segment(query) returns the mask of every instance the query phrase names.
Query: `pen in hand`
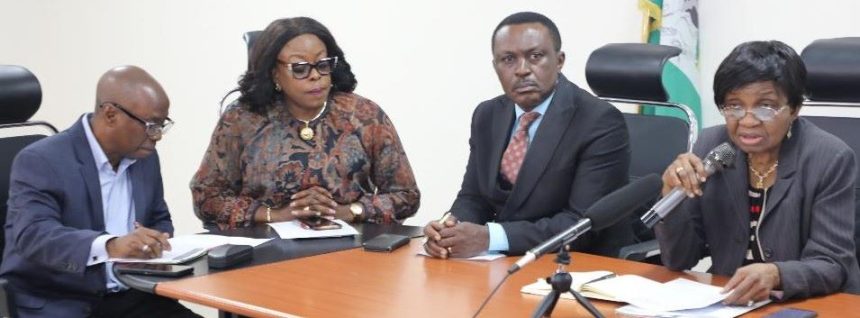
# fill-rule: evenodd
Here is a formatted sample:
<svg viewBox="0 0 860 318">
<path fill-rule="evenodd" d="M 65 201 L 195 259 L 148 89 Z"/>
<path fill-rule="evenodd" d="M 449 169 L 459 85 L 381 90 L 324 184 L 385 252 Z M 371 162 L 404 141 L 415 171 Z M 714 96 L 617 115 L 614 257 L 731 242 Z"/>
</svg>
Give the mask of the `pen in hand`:
<svg viewBox="0 0 860 318">
<path fill-rule="evenodd" d="M 445 223 L 451 215 L 451 211 L 446 211 L 438 221 L 438 223 L 439 223 L 444 227 L 446 226 Z M 451 252 L 452 254 L 451 247 L 446 247 L 447 255 L 444 256 L 450 256 Z M 438 235 L 436 239 L 437 243 L 442 239 Z"/>
</svg>

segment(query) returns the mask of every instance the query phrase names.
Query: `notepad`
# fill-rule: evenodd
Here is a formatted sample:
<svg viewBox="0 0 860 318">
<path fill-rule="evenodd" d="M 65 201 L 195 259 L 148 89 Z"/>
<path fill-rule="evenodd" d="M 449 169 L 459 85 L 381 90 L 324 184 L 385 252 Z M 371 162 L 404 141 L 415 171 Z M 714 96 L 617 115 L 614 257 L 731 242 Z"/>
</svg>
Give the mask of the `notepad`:
<svg viewBox="0 0 860 318">
<path fill-rule="evenodd" d="M 178 249 L 174 247 L 171 251 L 163 251 L 162 256 L 158 258 L 148 259 L 126 258 L 112 258 L 108 261 L 123 263 L 137 263 L 160 264 L 180 264 L 188 262 L 206 254 L 209 249 L 202 248 Z"/>
<path fill-rule="evenodd" d="M 259 239 L 243 237 L 235 237 L 207 234 L 193 234 L 189 235 L 178 236 L 168 239 L 171 246 L 171 251 L 163 251 L 161 257 L 152 259 L 112 258 L 107 261 L 111 262 L 134 263 L 167 264 L 180 264 L 188 262 L 206 254 L 208 250 L 216 246 L 227 244 L 257 246 L 270 240 L 270 238 L 263 239 Z"/>
<path fill-rule="evenodd" d="M 729 294 L 721 294 L 721 287 L 704 284 L 681 278 L 666 283 L 662 283 L 635 275 L 623 275 L 599 280 L 597 279 L 611 274 L 611 272 L 597 271 L 598 272 L 571 273 L 573 280 L 572 288 L 579 291 L 583 296 L 591 298 L 628 303 L 647 310 L 663 312 L 702 308 L 710 306 L 723 300 Z M 544 295 L 548 294 L 552 288 L 543 278 L 534 283 L 524 286 L 520 291 L 529 294 Z M 561 296 L 569 300 L 574 298 L 567 292 Z"/>
<path fill-rule="evenodd" d="M 589 272 L 570 272 L 572 279 L 571 288 L 575 290 L 584 296 L 590 298 L 619 302 L 621 301 L 612 296 L 611 292 L 598 290 L 594 290 L 589 283 L 593 283 L 615 277 L 614 273 L 607 271 L 593 271 Z M 535 283 L 527 285 L 521 288 L 522 293 L 537 295 L 546 295 L 552 290 L 552 286 L 546 282 L 545 278 L 540 278 Z M 573 296 L 567 293 L 560 297 L 573 300 Z"/>
</svg>

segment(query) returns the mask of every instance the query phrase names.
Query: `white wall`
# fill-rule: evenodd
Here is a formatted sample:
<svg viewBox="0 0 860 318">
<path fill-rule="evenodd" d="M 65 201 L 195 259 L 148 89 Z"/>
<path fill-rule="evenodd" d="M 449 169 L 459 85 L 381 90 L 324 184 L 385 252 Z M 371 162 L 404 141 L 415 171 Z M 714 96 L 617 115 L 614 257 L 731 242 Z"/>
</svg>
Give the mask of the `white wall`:
<svg viewBox="0 0 860 318">
<path fill-rule="evenodd" d="M 359 80 L 357 92 L 378 102 L 394 121 L 410 159 L 422 193 L 422 208 L 407 224 L 420 225 L 446 211 L 458 190 L 468 153 L 469 119 L 478 102 L 502 93 L 492 68 L 489 40 L 494 27 L 506 14 L 529 9 L 546 14 L 559 25 L 568 59 L 563 72 L 575 82 L 585 87 L 584 66 L 589 52 L 608 42 L 639 42 L 641 16 L 635 0 L 579 1 L 350 1 L 140 1 L 0 1 L 0 63 L 25 65 L 39 77 L 44 91 L 43 107 L 34 117 L 64 128 L 94 106 L 94 84 L 102 73 L 115 65 L 136 64 L 148 70 L 164 85 L 172 101 L 171 117 L 178 123 L 159 145 L 167 196 L 179 235 L 201 230 L 200 223 L 193 215 L 188 182 L 198 165 L 218 116 L 218 103 L 246 67 L 246 51 L 240 35 L 245 31 L 262 29 L 274 18 L 303 15 L 314 17 L 329 27 L 345 52 Z M 756 39 L 780 39 L 800 50 L 814 39 L 858 34 L 857 1 L 700 0 L 702 93 L 706 127 L 723 121 L 712 105 L 711 79 L 718 63 L 737 43 Z"/>
</svg>

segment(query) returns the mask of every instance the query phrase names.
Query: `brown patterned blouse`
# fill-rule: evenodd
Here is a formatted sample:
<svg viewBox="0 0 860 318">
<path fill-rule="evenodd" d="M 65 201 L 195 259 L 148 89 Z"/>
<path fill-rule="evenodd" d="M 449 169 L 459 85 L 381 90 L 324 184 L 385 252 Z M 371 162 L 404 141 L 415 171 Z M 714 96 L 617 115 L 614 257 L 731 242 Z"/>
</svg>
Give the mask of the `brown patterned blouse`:
<svg viewBox="0 0 860 318">
<path fill-rule="evenodd" d="M 420 194 L 408 160 L 393 124 L 380 107 L 370 100 L 351 93 L 336 93 L 320 117 L 309 124 L 316 134 L 310 142 L 299 138 L 299 130 L 305 125 L 290 114 L 282 104 L 271 108 L 265 117 L 251 111 L 245 106 L 233 107 L 225 111 L 216 127 L 200 167 L 190 183 L 195 213 L 208 226 L 216 223 L 221 229 L 252 226 L 253 214 L 262 203 L 276 208 L 289 204 L 290 197 L 301 190 L 317 185 L 329 190 L 338 204 L 349 204 L 357 201 L 364 206 L 364 222 L 383 223 L 400 222 L 415 214 L 419 206 Z"/>
</svg>

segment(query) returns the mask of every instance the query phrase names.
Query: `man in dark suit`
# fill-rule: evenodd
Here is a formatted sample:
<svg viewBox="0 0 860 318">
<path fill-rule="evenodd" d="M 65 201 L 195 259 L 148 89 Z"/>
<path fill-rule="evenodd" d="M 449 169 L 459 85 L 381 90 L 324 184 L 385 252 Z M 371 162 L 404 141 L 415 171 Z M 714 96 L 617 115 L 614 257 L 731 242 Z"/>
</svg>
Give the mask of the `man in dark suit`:
<svg viewBox="0 0 860 318">
<path fill-rule="evenodd" d="M 162 87 L 144 70 L 131 66 L 114 68 L 101 77 L 97 89 L 97 105 L 94 113 L 85 115 L 66 131 L 39 141 L 23 149 L 15 158 L 12 168 L 5 234 L 6 242 L 0 276 L 8 280 L 17 306 L 18 317 L 198 317 L 176 301 L 129 289 L 116 280 L 111 270 L 113 263 L 106 263 L 107 258 L 154 258 L 170 248 L 167 238 L 173 233 L 171 218 L 164 199 L 159 160 L 154 147 L 172 123 L 168 117 L 169 101 Z"/>
<path fill-rule="evenodd" d="M 520 254 L 576 223 L 592 203 L 626 183 L 630 158 L 627 130 L 621 113 L 611 105 L 594 97 L 570 82 L 560 72 L 565 59 L 558 30 L 550 19 L 537 13 L 522 12 L 508 16 L 497 27 L 492 37 L 493 63 L 505 94 L 480 104 L 474 112 L 471 126 L 470 155 L 461 189 L 451 209 L 452 216 L 442 223 L 434 221 L 425 226 L 424 231 L 428 239 L 424 249 L 434 257 L 470 257 L 487 251 Z M 634 241 L 629 222 L 621 222 L 601 233 L 591 233 L 580 238 L 573 247 L 577 250 L 615 256 L 619 248 Z"/>
</svg>

